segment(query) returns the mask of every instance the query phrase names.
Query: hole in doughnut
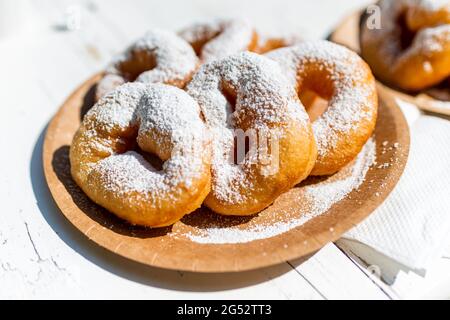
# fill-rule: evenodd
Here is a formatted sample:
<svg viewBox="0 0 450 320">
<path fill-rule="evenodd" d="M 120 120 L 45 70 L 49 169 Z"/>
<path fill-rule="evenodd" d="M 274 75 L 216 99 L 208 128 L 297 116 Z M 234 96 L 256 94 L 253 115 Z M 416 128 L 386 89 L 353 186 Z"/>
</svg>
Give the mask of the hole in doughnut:
<svg viewBox="0 0 450 320">
<path fill-rule="evenodd" d="M 399 29 L 401 33 L 400 37 L 401 43 L 401 48 L 404 50 L 410 47 L 412 44 L 416 35 L 415 31 L 410 30 L 407 24 L 407 12 L 405 11 L 404 13 L 400 14 L 398 18 L 397 23 L 400 28 Z"/>
<path fill-rule="evenodd" d="M 140 148 L 137 152 L 141 154 L 144 158 L 147 161 L 151 164 L 153 168 L 154 168 L 158 171 L 160 171 L 164 168 L 163 167 L 164 162 L 156 155 L 152 153 L 146 152 L 141 149 Z"/>
<path fill-rule="evenodd" d="M 235 90 L 229 86 L 226 82 L 222 82 L 221 85 L 221 92 L 228 102 L 230 106 L 231 112 L 232 114 L 236 109 L 237 95 Z"/>
<path fill-rule="evenodd" d="M 200 56 L 202 52 L 202 50 L 205 44 L 207 43 L 218 36 L 222 31 L 223 30 L 219 30 L 216 32 L 212 33 L 207 36 L 201 37 L 196 41 L 190 43 L 197 56 Z"/>
<path fill-rule="evenodd" d="M 315 63 L 312 61 L 306 61 L 303 68 L 298 76 L 300 80 L 298 81 L 297 88 L 297 93 L 299 98 L 304 105 L 311 121 L 314 121 L 324 113 L 328 107 L 330 99 L 332 98 L 335 93 L 335 83 L 332 79 L 336 76 L 331 73 L 334 71 L 320 63 Z"/>
<path fill-rule="evenodd" d="M 251 137 L 247 134 L 253 134 L 250 132 L 245 132 L 237 128 L 234 133 L 234 146 L 231 152 L 230 159 L 234 165 L 239 165 L 243 163 L 248 154 L 250 150 L 251 144 Z M 233 122 L 233 114 L 236 109 L 237 98 L 237 94 L 235 90 L 231 86 L 225 82 L 221 82 L 221 91 L 226 100 L 227 100 L 230 107 L 228 121 L 231 126 Z"/>
<path fill-rule="evenodd" d="M 141 149 L 135 138 L 135 139 L 133 139 L 134 142 L 132 146 L 127 150 L 125 151 L 134 151 L 141 155 L 146 161 L 150 163 L 150 165 L 158 171 L 161 171 L 163 168 L 164 161 L 163 161 L 156 155 L 152 153 L 148 152 L 145 151 Z"/>
<path fill-rule="evenodd" d="M 140 51 L 136 50 L 131 52 L 131 59 L 127 59 L 119 64 L 118 68 L 120 72 L 124 75 L 124 78 L 131 82 L 136 80 L 139 75 L 144 72 L 154 69 L 156 66 L 156 60 L 154 55 L 146 51 Z"/>
<path fill-rule="evenodd" d="M 311 121 L 313 122 L 323 114 L 328 107 L 329 101 L 318 94 L 312 90 L 306 89 L 299 93 L 298 95 L 307 112 L 309 116 Z"/>
</svg>

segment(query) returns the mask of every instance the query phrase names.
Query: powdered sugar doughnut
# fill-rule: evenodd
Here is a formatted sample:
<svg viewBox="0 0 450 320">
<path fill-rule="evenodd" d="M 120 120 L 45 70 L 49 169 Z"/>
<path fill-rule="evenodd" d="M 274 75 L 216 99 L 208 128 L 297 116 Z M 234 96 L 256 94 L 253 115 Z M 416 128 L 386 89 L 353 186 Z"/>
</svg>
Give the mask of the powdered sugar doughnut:
<svg viewBox="0 0 450 320">
<path fill-rule="evenodd" d="M 70 151 L 71 172 L 75 181 L 92 200 L 122 218 L 133 224 L 154 227 L 171 225 L 185 215 L 199 207 L 210 190 L 210 146 L 205 126 L 201 118 L 198 104 L 184 91 L 175 87 L 162 84 L 127 83 L 121 86 L 104 97 L 88 112 L 74 138 Z M 132 149 L 136 143 L 142 150 L 158 156 L 164 163 L 160 171 L 151 165 L 143 156 Z"/>
<path fill-rule="evenodd" d="M 219 19 L 210 22 L 198 23 L 186 28 L 178 33 L 181 37 L 191 44 L 197 54 L 203 62 L 208 62 L 217 59 L 223 58 L 229 55 L 242 51 L 254 51 L 257 45 L 257 35 L 253 28 L 247 21 L 238 19 L 231 19 L 227 20 Z"/>
<path fill-rule="evenodd" d="M 203 65 L 185 89 L 199 104 L 204 118 L 212 134 L 213 148 L 212 171 L 212 189 L 205 201 L 206 205 L 216 212 L 227 215 L 249 215 L 260 211 L 271 204 L 277 197 L 307 177 L 314 164 L 316 157 L 316 148 L 309 119 L 294 90 L 289 84 L 276 63 L 258 54 L 243 52 Z"/>
<path fill-rule="evenodd" d="M 122 54 L 114 59 L 112 63 L 107 69 L 104 77 L 98 84 L 96 95 L 98 99 L 116 87 L 126 82 L 134 81 L 150 83 L 163 83 L 173 85 L 182 88 L 191 78 L 199 64 L 198 59 L 189 44 L 172 32 L 160 30 L 156 30 L 149 31 L 132 45 Z"/>
<path fill-rule="evenodd" d="M 266 55 L 272 59 L 278 62 L 291 82 L 299 93 L 305 90 L 310 90 L 316 93 L 325 100 L 329 100 L 328 108 L 312 124 L 315 137 L 318 148 L 318 157 L 311 175 L 328 175 L 336 172 L 356 157 L 372 134 L 376 123 L 378 103 L 374 77 L 366 63 L 355 53 L 343 47 L 327 41 L 307 41 L 296 46 L 275 50 Z"/>
<path fill-rule="evenodd" d="M 450 0 L 382 0 L 377 3 L 381 9 L 381 28 L 369 28 L 366 23 L 362 23 L 361 32 L 361 46 L 363 58 L 367 61 L 378 78 L 389 85 L 408 91 L 416 91 L 429 88 L 440 83 L 450 76 Z"/>
</svg>

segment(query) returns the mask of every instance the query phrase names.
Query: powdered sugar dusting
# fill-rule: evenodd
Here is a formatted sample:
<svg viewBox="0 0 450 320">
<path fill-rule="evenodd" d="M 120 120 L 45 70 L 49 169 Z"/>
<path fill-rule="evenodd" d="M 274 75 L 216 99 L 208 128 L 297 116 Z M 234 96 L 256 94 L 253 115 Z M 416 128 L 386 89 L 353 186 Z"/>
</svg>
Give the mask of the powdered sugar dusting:
<svg viewBox="0 0 450 320">
<path fill-rule="evenodd" d="M 197 243 L 208 244 L 222 244 L 245 243 L 257 240 L 266 239 L 279 235 L 301 226 L 315 218 L 327 212 L 332 206 L 346 197 L 354 190 L 358 189 L 364 181 L 368 171 L 375 161 L 376 157 L 376 144 L 374 140 L 370 139 L 356 159 L 337 174 L 321 182 L 294 188 L 288 192 L 297 196 L 298 203 L 301 204 L 295 212 L 291 209 L 285 212 L 271 212 L 270 208 L 263 212 L 248 223 L 244 228 L 239 225 L 222 227 L 219 222 L 214 226 L 199 229 L 185 233 L 174 231 L 171 236 L 179 238 L 186 238 Z M 279 201 L 283 201 L 283 195 Z M 261 223 L 262 219 L 266 223 Z"/>
<path fill-rule="evenodd" d="M 224 20 L 222 19 L 218 19 L 208 22 L 198 23 L 186 28 L 179 32 L 179 35 L 188 42 L 192 44 L 199 43 L 203 44 L 201 48 L 200 57 L 205 62 L 209 62 L 213 60 L 222 58 L 235 53 L 248 50 L 254 36 L 254 31 L 249 22 L 245 20 L 237 19 Z"/>
<path fill-rule="evenodd" d="M 446 24 L 432 28 L 426 28 L 419 31 L 413 42 L 411 46 L 404 54 L 401 58 L 403 59 L 407 59 L 412 56 L 418 55 L 419 54 L 425 57 L 429 57 L 433 54 L 442 52 L 447 48 L 445 47 L 450 47 L 450 24 Z M 429 61 L 426 62 L 430 63 Z"/>
<path fill-rule="evenodd" d="M 106 190 L 113 191 L 119 196 L 123 197 L 133 191 L 140 193 L 144 193 L 147 197 L 153 195 L 147 191 L 154 189 L 157 190 L 168 190 L 167 186 L 164 181 L 164 176 L 151 166 L 149 162 L 144 159 L 139 153 L 132 151 L 125 152 L 127 153 L 113 155 L 102 160 L 95 165 L 94 170 L 101 173 L 102 177 L 103 185 Z M 154 196 L 162 196 L 159 192 Z"/>
<path fill-rule="evenodd" d="M 209 151 L 204 149 L 208 138 L 205 125 L 201 119 L 199 105 L 186 93 L 176 87 L 160 84 L 127 83 L 104 97 L 89 111 L 83 122 L 84 127 L 89 129 L 84 132 L 90 142 L 87 152 L 105 155 L 103 159 L 93 163 L 88 168 L 86 184 L 100 182 L 105 192 L 120 197 L 131 196 L 126 202 L 144 198 L 149 200 L 148 206 L 159 206 L 161 198 L 176 197 L 185 193 L 195 179 L 200 179 L 205 171 L 204 155 Z M 143 151 L 155 154 L 165 161 L 161 170 L 157 170 L 137 152 L 132 151 L 117 153 L 110 141 L 115 141 L 118 135 L 120 140 L 137 136 L 137 143 Z M 97 177 L 92 182 L 89 178 L 93 176 Z M 110 148 L 105 150 L 109 142 Z"/>
<path fill-rule="evenodd" d="M 156 65 L 153 69 L 142 73 L 137 79 L 137 81 L 149 83 L 161 82 L 166 83 L 175 80 L 183 81 L 188 76 L 194 72 L 198 64 L 198 61 L 194 52 L 187 43 L 171 32 L 160 30 L 154 30 L 148 32 L 144 37 L 137 41 L 134 46 L 134 50 L 147 50 L 155 55 Z"/>
<path fill-rule="evenodd" d="M 106 70 L 106 74 L 104 80 L 100 81 L 98 89 L 98 98 L 115 88 L 116 86 L 129 81 L 134 81 L 136 76 L 138 82 L 151 83 L 168 83 L 182 87 L 190 78 L 192 74 L 196 69 L 199 63 L 197 56 L 189 44 L 175 34 L 169 31 L 155 29 L 149 31 L 128 48 L 124 53 L 116 57 Z M 133 64 L 133 67 L 128 67 L 129 64 Z M 137 75 L 135 71 L 139 71 Z"/>
<path fill-rule="evenodd" d="M 108 94 L 98 101 L 98 103 L 88 111 L 83 121 L 84 125 L 92 129 L 107 131 L 111 131 L 115 128 L 122 130 L 136 125 L 135 111 L 146 89 L 146 85 L 139 83 L 126 83 Z"/>
</svg>

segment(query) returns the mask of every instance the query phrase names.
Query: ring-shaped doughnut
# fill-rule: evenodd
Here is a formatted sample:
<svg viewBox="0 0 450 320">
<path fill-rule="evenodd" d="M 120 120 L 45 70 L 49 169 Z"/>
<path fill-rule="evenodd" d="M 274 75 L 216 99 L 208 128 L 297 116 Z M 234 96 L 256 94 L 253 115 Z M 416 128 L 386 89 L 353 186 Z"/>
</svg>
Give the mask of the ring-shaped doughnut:
<svg viewBox="0 0 450 320">
<path fill-rule="evenodd" d="M 98 83 L 96 95 L 97 100 L 116 87 L 124 83 L 134 81 L 149 83 L 164 83 L 183 88 L 190 79 L 199 65 L 199 61 L 195 53 L 189 44 L 172 32 L 157 29 L 149 31 L 128 48 L 124 53 L 115 58 L 106 70 L 103 79 Z"/>
<path fill-rule="evenodd" d="M 204 118 L 212 135 L 213 146 L 212 171 L 212 189 L 205 201 L 206 205 L 214 211 L 226 215 L 249 215 L 260 211 L 268 206 L 280 195 L 307 177 L 314 165 L 317 153 L 311 126 L 307 115 L 295 92 L 276 63 L 260 55 L 248 52 L 243 52 L 203 65 L 185 89 L 199 104 Z"/>
<path fill-rule="evenodd" d="M 336 172 L 356 157 L 372 134 L 376 123 L 378 103 L 374 77 L 366 63 L 355 53 L 339 45 L 326 41 L 308 41 L 295 46 L 284 48 L 269 52 L 266 56 L 278 62 L 299 94 L 306 90 L 313 91 L 322 98 L 329 101 L 327 109 L 312 124 L 315 137 L 318 148 L 318 157 L 311 175 L 328 175 Z"/>
<path fill-rule="evenodd" d="M 92 200 L 132 224 L 154 227 L 158 227 L 170 225 L 199 207 L 210 190 L 210 145 L 205 125 L 201 118 L 198 104 L 184 91 L 175 87 L 162 84 L 126 83 L 102 98 L 86 115 L 73 140 L 70 150 L 71 173 L 75 181 Z M 142 151 L 157 155 L 164 163 L 160 169 L 149 163 L 143 155 L 132 150 L 136 142 Z"/>
<path fill-rule="evenodd" d="M 429 88 L 442 82 L 450 76 L 450 1 L 434 0 L 382 0 L 377 3 L 380 9 L 381 28 L 375 28 L 365 21 L 361 24 L 361 47 L 362 57 L 367 61 L 377 78 L 389 85 L 407 91 L 418 91 Z"/>
</svg>

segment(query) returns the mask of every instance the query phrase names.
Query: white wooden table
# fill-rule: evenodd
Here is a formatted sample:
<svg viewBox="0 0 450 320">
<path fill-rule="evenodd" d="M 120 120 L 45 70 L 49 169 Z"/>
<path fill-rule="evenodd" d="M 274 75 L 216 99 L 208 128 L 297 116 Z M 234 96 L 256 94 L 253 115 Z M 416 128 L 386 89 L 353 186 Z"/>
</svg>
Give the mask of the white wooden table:
<svg viewBox="0 0 450 320">
<path fill-rule="evenodd" d="M 182 0 L 131 1 L 103 0 L 69 1 L 33 0 L 32 30 L 25 35 L 0 40 L 0 108 L 2 112 L 0 131 L 0 198 L 3 206 L 0 218 L 0 298 L 126 298 L 149 299 L 232 299 L 236 298 L 311 299 L 361 298 L 366 299 L 431 298 L 450 298 L 450 243 L 447 256 L 436 263 L 425 278 L 400 272 L 393 284 L 387 285 L 371 274 L 370 269 L 349 250 L 342 246 L 330 244 L 308 259 L 292 261 L 266 269 L 235 274 L 216 274 L 208 275 L 167 271 L 148 267 L 123 259 L 98 247 L 73 228 L 62 216 L 52 200 L 43 177 L 41 155 L 43 139 L 47 123 L 67 96 L 75 87 L 104 66 L 112 56 L 148 28 L 157 27 L 175 30 L 200 18 L 215 16 L 245 16 L 253 21 L 260 30 L 272 33 L 294 30 L 305 38 L 323 38 L 345 14 L 363 5 L 365 1 L 349 0 L 322 0 L 308 1 Z M 81 11 L 81 29 L 67 32 L 62 26 L 68 13 Z"/>
</svg>

